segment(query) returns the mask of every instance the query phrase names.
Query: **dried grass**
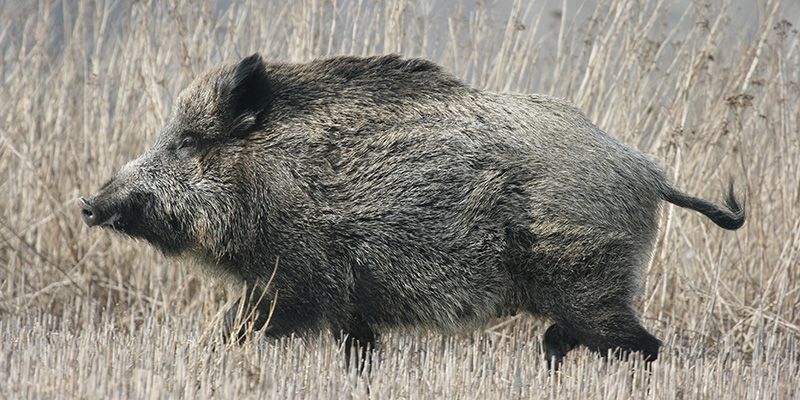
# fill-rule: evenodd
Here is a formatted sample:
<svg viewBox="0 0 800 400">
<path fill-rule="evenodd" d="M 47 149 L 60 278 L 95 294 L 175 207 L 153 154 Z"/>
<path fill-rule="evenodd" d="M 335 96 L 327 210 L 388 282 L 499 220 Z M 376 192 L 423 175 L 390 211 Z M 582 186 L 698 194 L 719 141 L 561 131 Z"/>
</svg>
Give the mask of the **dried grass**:
<svg viewBox="0 0 800 400">
<path fill-rule="evenodd" d="M 0 1 L 0 218 L 0 383 L 0 397 L 144 397 L 367 398 L 367 380 L 342 370 L 339 351 L 327 335 L 277 341 L 263 340 L 228 349 L 211 340 L 215 317 L 229 298 L 225 288 L 160 255 L 145 245 L 84 228 L 76 210 L 75 198 L 94 189 L 117 168 L 151 144 L 178 91 L 204 68 L 257 51 L 272 59 L 298 61 L 326 55 L 399 52 L 433 59 L 477 87 L 493 90 L 548 93 L 571 99 L 604 129 L 661 160 L 684 191 L 717 200 L 730 174 L 746 196 L 750 220 L 740 232 L 724 232 L 695 213 L 668 207 L 641 301 L 645 324 L 665 342 L 664 353 L 649 375 L 638 362 L 606 362 L 584 351 L 569 356 L 561 374 L 547 373 L 539 346 L 544 322 L 521 316 L 462 336 L 401 332 L 388 333 L 369 383 L 372 398 L 793 398 L 798 396 L 800 317 L 800 37 L 789 21 L 798 21 L 800 6 L 787 1 L 693 3 L 684 9 L 661 1 L 598 1 L 598 5 L 563 1 L 561 18 L 541 2 L 444 4 L 398 0 L 375 5 L 363 0 L 309 0 L 294 2 L 179 3 L 111 1 L 79 2 L 44 0 L 31 4 Z"/>
</svg>

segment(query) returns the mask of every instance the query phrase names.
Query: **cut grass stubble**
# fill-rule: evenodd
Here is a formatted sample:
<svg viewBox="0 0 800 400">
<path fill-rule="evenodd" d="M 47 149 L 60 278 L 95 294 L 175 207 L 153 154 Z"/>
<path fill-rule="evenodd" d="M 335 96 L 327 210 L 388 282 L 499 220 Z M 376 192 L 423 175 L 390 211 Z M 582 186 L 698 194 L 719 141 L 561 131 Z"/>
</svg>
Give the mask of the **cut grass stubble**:
<svg viewBox="0 0 800 400">
<path fill-rule="evenodd" d="M 27 6 L 3 1 L 0 22 L 1 75 L 0 140 L 0 377 L 0 397 L 144 397 L 361 398 L 380 398 L 631 398 L 794 398 L 800 361 L 800 268 L 800 34 L 788 21 L 798 21 L 800 7 L 778 0 L 767 0 L 741 12 L 744 2 L 692 3 L 681 8 L 662 1 L 562 2 L 556 14 L 550 2 L 472 3 L 432 6 L 425 2 L 330 1 L 182 3 L 101 1 L 76 3 L 44 0 Z M 84 228 L 76 208 L 77 195 L 91 192 L 120 166 L 149 146 L 167 117 L 176 94 L 202 70 L 258 51 L 272 60 L 301 61 L 333 54 L 363 55 L 394 52 L 433 59 L 475 87 L 488 90 L 551 94 L 573 100 L 598 126 L 658 159 L 683 191 L 715 201 L 721 199 L 722 186 L 731 175 L 746 195 L 749 221 L 739 232 L 724 232 L 694 212 L 666 206 L 656 248 L 646 272 L 640 305 L 646 327 L 665 342 L 662 355 L 648 375 L 639 360 L 606 362 L 584 350 L 569 354 L 559 374 L 546 370 L 540 343 L 546 322 L 522 316 L 499 321 L 478 332 L 448 335 L 422 331 L 396 331 L 385 334 L 369 379 L 342 368 L 341 350 L 327 333 L 277 341 L 255 340 L 240 346 L 220 346 L 218 317 L 241 288 L 228 288 L 174 260 L 167 260 L 144 244 Z"/>
</svg>

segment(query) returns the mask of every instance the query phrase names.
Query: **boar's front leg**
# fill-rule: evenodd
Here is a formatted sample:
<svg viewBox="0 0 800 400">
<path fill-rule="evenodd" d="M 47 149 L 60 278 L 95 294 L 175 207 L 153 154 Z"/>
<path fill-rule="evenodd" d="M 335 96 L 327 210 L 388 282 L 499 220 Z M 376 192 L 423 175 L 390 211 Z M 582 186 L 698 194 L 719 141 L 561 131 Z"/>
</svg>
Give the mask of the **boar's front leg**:
<svg viewBox="0 0 800 400">
<path fill-rule="evenodd" d="M 544 344 L 548 369 L 554 369 L 558 370 L 565 355 L 579 344 L 579 341 L 568 331 L 563 327 L 558 324 L 552 324 L 545 333 L 544 338 Z"/>
<path fill-rule="evenodd" d="M 345 367 L 349 370 L 351 363 L 352 351 L 355 346 L 357 353 L 355 361 L 359 372 L 363 372 L 368 365 L 371 370 L 372 358 L 372 354 L 377 342 L 376 334 L 366 321 L 361 316 L 353 316 L 350 320 L 344 327 L 333 326 L 332 329 L 336 340 L 344 349 Z"/>
<path fill-rule="evenodd" d="M 258 288 L 248 287 L 243 295 L 226 313 L 223 320 L 223 339 L 226 343 L 235 341 L 239 344 L 243 343 L 249 333 L 260 331 L 268 323 L 270 316 L 270 312 L 271 298 L 262 290 L 258 290 Z"/>
</svg>

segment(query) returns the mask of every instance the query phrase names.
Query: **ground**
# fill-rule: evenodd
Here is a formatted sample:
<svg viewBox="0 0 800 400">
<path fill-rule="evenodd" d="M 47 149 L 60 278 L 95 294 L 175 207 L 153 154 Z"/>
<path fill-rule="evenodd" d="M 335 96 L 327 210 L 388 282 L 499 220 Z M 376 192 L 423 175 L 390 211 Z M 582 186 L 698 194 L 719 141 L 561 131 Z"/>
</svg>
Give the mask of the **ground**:
<svg viewBox="0 0 800 400">
<path fill-rule="evenodd" d="M 800 3 L 786 1 L 734 2 L 729 5 L 672 2 L 667 6 L 642 1 L 584 2 L 470 2 L 435 5 L 399 0 L 374 5 L 347 1 L 235 2 L 208 5 L 105 1 L 72 3 L 44 0 L 35 4 L 4 2 L 0 14 L 0 177 L 0 398 L 213 397 L 248 398 L 796 398 L 800 363 L 800 92 L 800 35 L 790 21 L 799 21 Z M 386 334 L 369 378 L 344 370 L 340 351 L 327 333 L 277 341 L 261 339 L 228 348 L 217 340 L 218 318 L 236 292 L 184 261 L 166 259 L 145 244 L 103 231 L 90 231 L 81 223 L 76 198 L 97 188 L 111 173 L 152 143 L 180 89 L 206 68 L 256 51 L 273 60 L 302 61 L 333 54 L 398 53 L 432 59 L 475 87 L 495 91 L 550 94 L 572 101 L 603 129 L 659 160 L 682 191 L 718 202 L 731 175 L 748 209 L 748 223 L 738 232 L 723 231 L 695 212 L 665 206 L 656 250 L 643 276 L 643 291 L 637 303 L 646 327 L 665 343 L 660 358 L 648 373 L 637 357 L 627 362 L 607 361 L 582 349 L 569 354 L 560 372 L 547 371 L 540 344 L 548 322 L 524 316 L 501 319 L 479 330 L 448 335 L 432 332 L 394 331 Z"/>
</svg>

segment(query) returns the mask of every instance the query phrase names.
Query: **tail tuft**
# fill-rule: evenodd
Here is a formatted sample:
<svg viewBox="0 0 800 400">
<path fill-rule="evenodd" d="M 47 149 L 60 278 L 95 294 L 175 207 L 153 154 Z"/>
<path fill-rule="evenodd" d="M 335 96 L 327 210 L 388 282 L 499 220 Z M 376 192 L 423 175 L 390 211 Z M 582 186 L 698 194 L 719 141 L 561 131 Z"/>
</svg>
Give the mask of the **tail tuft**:
<svg viewBox="0 0 800 400">
<path fill-rule="evenodd" d="M 726 229 L 735 230 L 743 226 L 746 218 L 746 213 L 744 205 L 739 204 L 735 196 L 734 189 L 734 182 L 732 178 L 729 180 L 728 191 L 725 201 L 725 204 L 730 212 L 733 214 L 729 226 L 721 226 Z"/>
</svg>

